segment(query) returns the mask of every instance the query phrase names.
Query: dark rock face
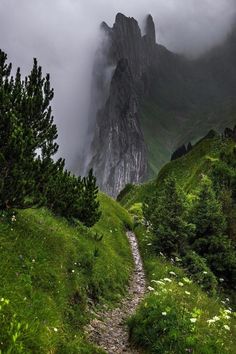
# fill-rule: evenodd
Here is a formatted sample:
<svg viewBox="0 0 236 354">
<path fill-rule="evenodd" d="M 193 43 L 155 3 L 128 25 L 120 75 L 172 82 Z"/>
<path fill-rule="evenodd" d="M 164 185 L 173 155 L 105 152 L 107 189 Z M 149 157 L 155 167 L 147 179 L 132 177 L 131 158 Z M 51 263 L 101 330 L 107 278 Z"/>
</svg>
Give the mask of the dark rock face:
<svg viewBox="0 0 236 354">
<path fill-rule="evenodd" d="M 96 96 L 101 103 L 95 107 L 92 122 L 93 133 L 91 146 L 89 152 L 89 161 L 86 161 L 86 169 L 93 167 L 100 189 L 115 197 L 127 183 L 141 183 L 151 176 L 153 177 L 164 163 L 168 161 L 173 151 L 172 160 L 190 151 L 191 146 L 182 145 L 189 141 L 195 141 L 204 136 L 210 129 L 214 129 L 218 132 L 222 131 L 226 126 L 231 127 L 235 124 L 236 98 L 236 67 L 235 63 L 236 51 L 236 26 L 226 41 L 200 58 L 192 60 L 171 52 L 161 45 L 156 44 L 155 26 L 151 15 L 146 17 L 145 35 L 142 34 L 137 21 L 133 18 L 129 18 L 118 13 L 112 29 L 104 22 L 101 27 L 108 41 L 102 55 L 106 59 L 97 66 L 97 73 L 94 84 Z M 236 132 L 227 130 L 226 135 L 233 137 Z M 109 71 L 109 84 L 107 84 L 107 71 Z"/>
<path fill-rule="evenodd" d="M 177 149 L 173 153 L 171 157 L 171 161 L 175 160 L 185 155 L 190 151 L 192 150 L 192 145 L 190 141 L 187 146 L 187 147 L 184 145 L 181 146 Z"/>
<path fill-rule="evenodd" d="M 100 188 L 107 193 L 115 197 L 127 183 L 142 183 L 147 177 L 147 151 L 140 125 L 139 111 L 142 98 L 148 90 L 149 84 L 149 75 L 150 69 L 155 60 L 156 53 L 155 32 L 155 28 L 153 20 L 151 16 L 147 16 L 146 31 L 146 35 L 142 37 L 140 29 L 136 20 L 125 16 L 121 14 L 118 14 L 113 28 L 108 27 L 106 23 L 102 23 L 102 28 L 108 37 L 109 46 L 107 56 L 107 66 L 116 67 L 111 82 L 108 97 L 104 107 L 98 111 L 97 116 L 96 129 L 91 148 L 91 152 L 92 158 L 88 166 L 93 168 Z"/>
<path fill-rule="evenodd" d="M 233 129 L 229 128 L 226 128 L 224 132 L 224 136 L 225 138 L 229 138 L 235 141 L 236 141 L 236 127 L 235 125 Z"/>
<path fill-rule="evenodd" d="M 93 143 L 92 150 L 96 152 L 91 162 L 99 184 L 103 191 L 115 197 L 123 187 L 129 182 L 138 183 L 144 181 L 147 173 L 146 147 L 144 141 L 139 122 L 138 109 L 138 100 L 135 91 L 135 86 L 129 64 L 127 59 L 121 59 L 118 64 L 111 82 L 110 95 L 103 110 L 98 113 L 97 129 Z"/>
</svg>

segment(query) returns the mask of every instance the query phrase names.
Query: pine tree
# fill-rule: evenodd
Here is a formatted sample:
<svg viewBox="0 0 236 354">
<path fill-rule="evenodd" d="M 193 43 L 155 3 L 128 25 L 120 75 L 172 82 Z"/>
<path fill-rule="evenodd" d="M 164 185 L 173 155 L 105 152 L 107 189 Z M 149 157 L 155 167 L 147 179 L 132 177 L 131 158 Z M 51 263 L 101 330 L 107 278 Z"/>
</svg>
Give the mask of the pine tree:
<svg viewBox="0 0 236 354">
<path fill-rule="evenodd" d="M 184 199 L 184 194 L 177 186 L 174 178 L 171 177 L 166 179 L 164 187 L 161 193 L 157 193 L 156 198 L 151 200 L 150 206 L 150 210 L 146 209 L 145 211 L 146 219 L 151 222 L 155 236 L 154 242 L 154 246 L 157 251 L 161 251 L 170 256 L 174 254 L 183 254 L 186 252 L 188 237 L 190 237 L 193 230 L 193 225 L 189 224 L 187 220 L 187 212 Z M 150 213 L 148 217 L 149 210 Z"/>
<path fill-rule="evenodd" d="M 29 127 L 23 124 L 19 110 L 23 88 L 21 82 L 19 68 L 17 71 L 16 78 L 10 77 L 11 73 L 11 65 L 6 65 L 7 55 L 0 50 L 0 208 L 4 209 L 16 206 L 22 206 L 24 199 L 32 190 L 34 183 L 32 170 L 32 166 L 34 159 L 34 153 L 31 148 L 34 140 Z"/>
<path fill-rule="evenodd" d="M 91 169 L 88 174 L 88 176 L 83 178 L 83 189 L 82 198 L 81 202 L 82 202 L 79 213 L 77 216 L 79 220 L 83 222 L 86 226 L 90 227 L 94 225 L 100 218 L 101 217 L 101 213 L 99 209 L 99 202 L 97 198 L 98 196 L 98 188 L 96 184 L 96 178 L 93 174 L 93 170 Z"/>
<path fill-rule="evenodd" d="M 211 270 L 218 276 L 224 278 L 229 287 L 236 288 L 236 253 L 235 248 L 228 236 L 226 234 L 227 225 L 220 201 L 218 200 L 211 181 L 207 176 L 202 179 L 198 198 L 192 212 L 192 220 L 196 226 L 194 237 L 192 240 L 192 247 L 195 251 L 206 259 Z"/>
<path fill-rule="evenodd" d="M 206 245 L 210 243 L 210 238 L 213 236 L 219 236 L 225 233 L 226 227 L 226 221 L 222 211 L 222 207 L 216 196 L 215 192 L 214 192 L 211 180 L 207 177 L 203 177 L 201 182 L 200 189 L 197 200 L 193 209 L 192 220 L 196 227 L 193 242 L 194 247 L 198 248 L 198 252 L 202 254 L 206 251 Z M 203 248 L 201 251 L 201 243 Z"/>
</svg>

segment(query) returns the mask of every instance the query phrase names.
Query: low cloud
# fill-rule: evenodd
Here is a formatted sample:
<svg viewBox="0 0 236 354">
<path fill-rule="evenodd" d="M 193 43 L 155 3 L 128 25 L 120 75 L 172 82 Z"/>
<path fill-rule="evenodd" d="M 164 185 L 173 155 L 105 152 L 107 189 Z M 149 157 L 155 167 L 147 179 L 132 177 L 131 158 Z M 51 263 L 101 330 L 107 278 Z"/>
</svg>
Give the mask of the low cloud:
<svg viewBox="0 0 236 354">
<path fill-rule="evenodd" d="M 85 0 L 19 0 L 0 0 L 0 47 L 8 53 L 9 60 L 13 62 L 14 66 L 20 66 L 24 74 L 28 72 L 32 65 L 32 58 L 37 57 L 45 72 L 50 72 L 52 84 L 55 89 L 55 96 L 53 105 L 55 118 L 59 132 L 60 153 L 71 163 L 75 160 L 86 139 L 86 134 L 90 101 L 92 70 L 95 51 L 100 40 L 99 25 L 104 19 L 109 25 L 113 24 L 116 13 L 120 12 L 138 19 L 141 25 L 146 14 L 151 13 L 154 18 L 157 29 L 157 41 L 167 46 L 170 50 L 188 55 L 196 56 L 222 41 L 228 33 L 235 18 L 236 8 L 235 0 L 131 0 Z"/>
</svg>

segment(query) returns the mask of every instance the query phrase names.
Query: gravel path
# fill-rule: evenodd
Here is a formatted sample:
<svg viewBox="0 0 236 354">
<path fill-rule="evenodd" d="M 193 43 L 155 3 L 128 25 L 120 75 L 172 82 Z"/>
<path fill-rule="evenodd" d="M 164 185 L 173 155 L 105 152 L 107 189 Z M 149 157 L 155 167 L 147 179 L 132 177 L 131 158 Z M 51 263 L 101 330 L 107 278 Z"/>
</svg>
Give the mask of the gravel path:
<svg viewBox="0 0 236 354">
<path fill-rule="evenodd" d="M 129 286 L 128 296 L 123 299 L 120 304 L 119 307 L 112 310 L 98 313 L 96 317 L 86 329 L 90 341 L 95 343 L 100 347 L 104 349 L 107 353 L 112 354 L 126 353 L 127 354 L 139 354 L 139 352 L 129 346 L 128 329 L 125 323 L 125 320 L 134 313 L 138 305 L 143 298 L 145 293 L 145 276 L 143 266 L 138 247 L 137 239 L 133 232 L 128 231 L 127 236 L 129 240 L 135 264 L 135 268 L 133 276 Z"/>
</svg>

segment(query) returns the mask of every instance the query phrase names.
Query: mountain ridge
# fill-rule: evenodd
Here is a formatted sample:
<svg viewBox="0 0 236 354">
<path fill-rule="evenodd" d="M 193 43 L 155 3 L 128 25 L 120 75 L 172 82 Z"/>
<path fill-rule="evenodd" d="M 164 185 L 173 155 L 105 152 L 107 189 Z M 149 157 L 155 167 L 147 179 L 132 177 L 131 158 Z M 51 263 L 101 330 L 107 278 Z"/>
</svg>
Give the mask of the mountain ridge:
<svg viewBox="0 0 236 354">
<path fill-rule="evenodd" d="M 163 46 L 156 43 L 156 34 L 154 21 L 151 15 L 146 16 L 146 34 L 142 35 L 138 22 L 134 19 L 118 13 L 113 27 L 109 27 L 104 21 L 101 26 L 107 39 L 106 58 L 106 65 L 114 68 L 107 99 L 103 107 L 97 112 L 96 127 L 93 139 L 89 166 L 94 168 L 100 188 L 114 197 L 128 183 L 141 183 L 156 174 L 164 163 L 170 159 L 171 155 L 178 147 L 191 141 L 196 141 L 203 136 L 212 128 L 220 131 L 226 126 L 232 127 L 236 120 L 236 108 L 234 102 L 236 83 L 236 69 L 233 63 L 236 55 L 232 34 L 224 43 L 198 59 L 188 59 L 181 55 L 173 53 Z M 135 97 L 136 110 L 119 97 L 123 84 L 128 81 L 130 89 L 128 97 Z M 116 74 L 116 70 L 126 58 L 129 75 L 121 82 Z M 133 134 L 130 124 L 129 116 L 136 127 L 135 132 L 137 139 L 129 141 L 129 137 Z M 119 131 L 123 137 L 117 139 L 115 125 L 119 126 Z M 119 87 L 119 92 L 114 90 L 114 79 Z M 98 146 L 103 148 L 98 152 Z M 219 73 L 222 66 L 224 71 Z M 141 156 L 138 160 L 134 156 Z"/>
</svg>

